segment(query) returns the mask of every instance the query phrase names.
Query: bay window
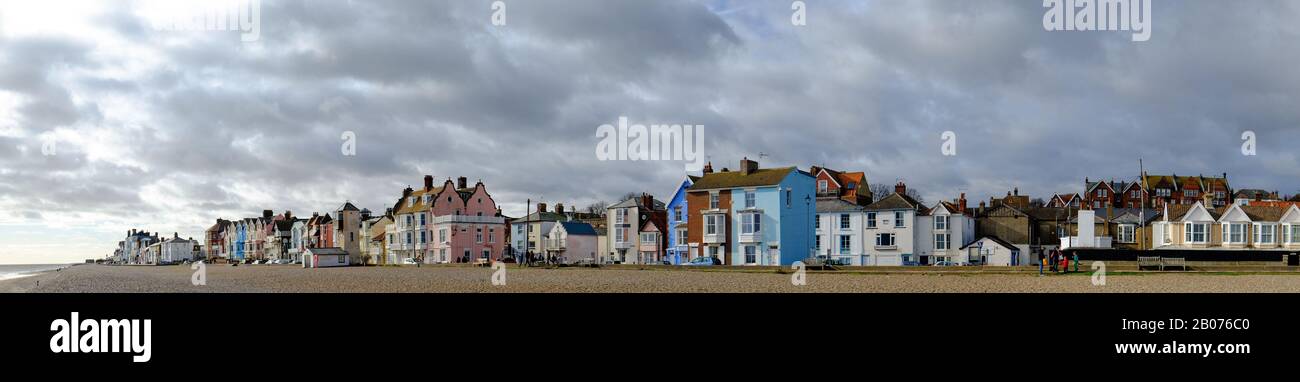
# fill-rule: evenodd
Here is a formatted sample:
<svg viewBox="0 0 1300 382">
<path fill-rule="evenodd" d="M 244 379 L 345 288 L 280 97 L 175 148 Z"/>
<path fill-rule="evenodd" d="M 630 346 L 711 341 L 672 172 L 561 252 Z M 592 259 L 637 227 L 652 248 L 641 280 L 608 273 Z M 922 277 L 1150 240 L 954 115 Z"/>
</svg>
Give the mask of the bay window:
<svg viewBox="0 0 1300 382">
<path fill-rule="evenodd" d="M 741 214 L 742 222 L 742 234 L 752 234 L 760 232 L 761 228 L 760 224 L 761 220 L 761 215 L 757 213 L 747 213 Z"/>
<path fill-rule="evenodd" d="M 705 235 L 718 235 L 718 223 L 719 215 L 705 215 Z"/>
<path fill-rule="evenodd" d="M 1245 230 L 1246 224 L 1242 223 L 1225 223 L 1223 226 L 1223 242 L 1226 243 L 1240 244 L 1245 243 Z"/>
<path fill-rule="evenodd" d="M 1192 243 L 1203 244 L 1207 242 L 1208 234 L 1207 236 L 1208 227 L 1208 223 L 1185 223 L 1185 241 L 1188 243 Z"/>
</svg>

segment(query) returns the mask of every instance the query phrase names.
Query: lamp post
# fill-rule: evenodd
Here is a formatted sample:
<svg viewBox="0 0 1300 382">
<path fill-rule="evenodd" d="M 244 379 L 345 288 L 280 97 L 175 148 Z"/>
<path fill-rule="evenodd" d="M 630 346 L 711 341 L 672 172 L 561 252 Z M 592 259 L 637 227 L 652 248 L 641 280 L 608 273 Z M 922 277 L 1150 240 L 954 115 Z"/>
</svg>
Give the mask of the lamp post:
<svg viewBox="0 0 1300 382">
<path fill-rule="evenodd" d="M 815 232 L 813 232 L 811 221 L 812 212 L 811 209 L 811 195 L 805 195 L 805 204 L 807 212 L 806 224 L 805 225 L 810 231 L 810 237 L 815 236 Z M 816 251 L 814 247 L 810 245 L 809 250 L 809 257 L 810 261 L 814 260 L 816 259 L 815 252 Z"/>
</svg>

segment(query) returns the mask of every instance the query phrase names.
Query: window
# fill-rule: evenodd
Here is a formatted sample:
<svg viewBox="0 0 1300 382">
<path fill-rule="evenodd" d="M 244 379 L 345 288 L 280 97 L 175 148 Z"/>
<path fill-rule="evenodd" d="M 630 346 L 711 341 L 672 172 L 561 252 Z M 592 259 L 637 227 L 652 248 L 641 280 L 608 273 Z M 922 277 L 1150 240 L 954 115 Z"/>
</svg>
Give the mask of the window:
<svg viewBox="0 0 1300 382">
<path fill-rule="evenodd" d="M 894 214 L 894 226 L 897 227 L 904 227 L 904 212 L 900 211 L 896 211 Z"/>
<path fill-rule="evenodd" d="M 1207 240 L 1207 232 L 1208 224 L 1204 223 L 1185 223 L 1185 240 L 1189 243 L 1205 243 Z"/>
<path fill-rule="evenodd" d="M 950 238 L 949 234 L 945 233 L 935 234 L 935 250 L 940 251 L 949 249 L 949 242 Z"/>
<path fill-rule="evenodd" d="M 814 248 L 819 252 L 822 246 L 821 244 L 822 242 L 822 236 L 820 235 L 815 235 L 815 246 Z"/>
<path fill-rule="evenodd" d="M 448 232 L 449 231 L 445 228 L 439 230 L 439 242 L 442 243 L 447 243 L 448 241 L 447 236 Z"/>
<path fill-rule="evenodd" d="M 1135 242 L 1135 225 L 1129 225 L 1119 225 L 1119 241 L 1123 243 L 1131 243 Z"/>
<path fill-rule="evenodd" d="M 616 220 L 616 224 L 625 224 L 627 216 L 627 209 L 620 209 L 615 211 Z"/>
<path fill-rule="evenodd" d="M 944 216 L 934 216 L 934 230 L 947 230 L 949 220 L 949 216 Z"/>
<path fill-rule="evenodd" d="M 844 254 L 849 254 L 851 246 L 851 236 L 844 235 L 839 237 L 840 238 L 839 249 L 839 253 Z"/>
<path fill-rule="evenodd" d="M 1131 190 L 1130 194 L 1132 198 L 1139 198 L 1140 196 L 1140 192 L 1136 190 L 1132 191 Z"/>
<path fill-rule="evenodd" d="M 1184 196 L 1187 197 L 1196 197 L 1198 193 L 1197 190 L 1193 190 L 1189 189 L 1188 190 L 1184 190 Z"/>
<path fill-rule="evenodd" d="M 426 226 L 426 215 L 422 213 L 422 214 L 419 215 L 419 225 L 422 227 Z"/>
<path fill-rule="evenodd" d="M 1289 225 L 1284 228 L 1284 232 L 1287 232 L 1287 238 L 1286 242 L 1294 244 L 1295 243 L 1300 243 L 1300 224 L 1295 224 L 1293 225 Z"/>
<path fill-rule="evenodd" d="M 709 209 L 718 209 L 719 207 L 719 195 L 716 193 L 711 193 L 709 199 Z"/>
<path fill-rule="evenodd" d="M 641 233 L 641 244 L 654 244 L 656 241 L 656 234 L 651 232 L 649 233 Z"/>
<path fill-rule="evenodd" d="M 824 193 L 827 191 L 828 187 L 828 182 L 825 180 L 818 180 L 818 183 L 817 188 L 819 193 Z"/>
<path fill-rule="evenodd" d="M 483 241 L 483 235 L 482 228 L 476 228 L 475 242 L 478 243 L 482 243 Z"/>
<path fill-rule="evenodd" d="M 615 230 L 616 236 L 615 234 L 616 241 L 617 243 L 621 243 L 626 242 L 625 231 L 624 229 L 620 228 L 616 228 Z"/>
<path fill-rule="evenodd" d="M 872 229 L 876 228 L 877 225 L 876 214 L 875 212 L 868 212 L 867 215 L 867 228 Z"/>
<path fill-rule="evenodd" d="M 893 233 L 881 233 L 877 234 L 876 241 L 876 247 L 891 247 L 895 245 L 895 239 Z"/>
<path fill-rule="evenodd" d="M 494 229 L 489 229 L 488 234 L 488 242 L 491 243 L 495 243 L 494 238 Z"/>
<path fill-rule="evenodd" d="M 821 223 L 820 225 L 821 216 L 817 216 L 814 220 L 814 228 L 816 229 L 820 229 Z"/>
<path fill-rule="evenodd" d="M 426 234 L 427 231 L 420 230 L 420 238 L 419 243 L 422 244 L 427 243 Z"/>
<path fill-rule="evenodd" d="M 746 264 L 757 264 L 757 247 L 752 245 L 748 245 L 743 247 L 744 259 Z"/>
<path fill-rule="evenodd" d="M 684 246 L 688 245 L 687 240 L 687 231 L 684 229 L 678 229 L 676 237 L 676 245 L 680 246 Z"/>
<path fill-rule="evenodd" d="M 1172 228 L 1168 223 L 1162 224 L 1163 230 L 1163 242 L 1166 244 L 1172 244 Z"/>
<path fill-rule="evenodd" d="M 682 221 L 682 206 L 678 206 L 674 208 L 674 221 Z"/>
<path fill-rule="evenodd" d="M 718 234 L 718 215 L 705 215 L 705 235 L 714 235 Z"/>
<path fill-rule="evenodd" d="M 745 191 L 745 208 L 754 208 L 756 204 L 756 196 L 754 191 Z"/>
<path fill-rule="evenodd" d="M 1222 225 L 1223 231 L 1223 242 L 1228 243 L 1245 243 L 1245 229 L 1246 225 L 1243 223 L 1226 223 Z"/>
<path fill-rule="evenodd" d="M 1103 198 L 1107 197 L 1107 190 L 1103 189 L 1099 189 L 1097 195 L 1098 197 Z"/>
<path fill-rule="evenodd" d="M 406 244 L 412 244 L 413 238 L 413 237 L 412 233 L 408 232 L 407 232 L 405 236 L 406 236 Z"/>
<path fill-rule="evenodd" d="M 850 214 L 839 214 L 839 225 L 840 229 L 845 230 L 850 229 Z"/>
<path fill-rule="evenodd" d="M 742 222 L 742 234 L 753 234 L 761 232 L 761 215 L 757 213 L 745 213 L 741 214 Z"/>
<path fill-rule="evenodd" d="M 483 249 L 482 252 L 482 258 L 485 259 L 490 259 L 491 257 L 491 253 L 490 249 Z"/>
<path fill-rule="evenodd" d="M 1271 244 L 1274 242 L 1275 230 L 1275 225 L 1271 224 L 1257 224 L 1255 226 L 1255 242 L 1258 244 Z"/>
</svg>

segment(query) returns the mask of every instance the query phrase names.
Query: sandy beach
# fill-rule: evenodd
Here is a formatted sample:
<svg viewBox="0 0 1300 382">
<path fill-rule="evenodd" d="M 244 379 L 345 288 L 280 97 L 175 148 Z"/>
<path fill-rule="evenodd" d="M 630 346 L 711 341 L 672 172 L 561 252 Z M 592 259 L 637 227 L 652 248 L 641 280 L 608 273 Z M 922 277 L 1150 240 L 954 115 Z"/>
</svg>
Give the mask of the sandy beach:
<svg viewBox="0 0 1300 382">
<path fill-rule="evenodd" d="M 460 266 L 361 267 L 308 269 L 285 265 L 208 265 L 206 286 L 194 286 L 191 282 L 192 271 L 186 266 L 125 266 L 79 265 L 58 271 L 0 282 L 0 292 L 97 292 L 101 293 L 234 292 L 274 293 L 285 292 L 372 292 L 376 293 L 441 292 L 614 292 L 921 292 L 1072 292 L 1095 293 L 1132 292 L 1300 292 L 1300 274 L 1243 274 L 1189 273 L 1109 274 L 1106 286 L 1093 286 L 1087 274 L 1038 276 L 1031 273 L 1007 274 L 926 274 L 906 273 L 876 274 L 808 272 L 806 286 L 792 286 L 791 275 L 768 270 L 740 271 L 732 270 L 659 269 L 507 268 L 505 286 L 494 286 L 491 282 L 492 269 Z"/>
</svg>

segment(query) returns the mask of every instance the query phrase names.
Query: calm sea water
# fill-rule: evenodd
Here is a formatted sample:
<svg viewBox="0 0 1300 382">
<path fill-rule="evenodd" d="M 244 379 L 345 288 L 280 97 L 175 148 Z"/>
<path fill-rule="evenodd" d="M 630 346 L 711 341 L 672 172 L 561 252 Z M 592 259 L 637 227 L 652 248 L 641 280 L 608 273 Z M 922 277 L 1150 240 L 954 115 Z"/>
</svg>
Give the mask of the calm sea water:
<svg viewBox="0 0 1300 382">
<path fill-rule="evenodd" d="M 0 280 L 4 280 L 31 276 L 42 272 L 51 271 L 69 266 L 72 264 L 30 264 L 10 265 L 0 264 Z"/>
</svg>

